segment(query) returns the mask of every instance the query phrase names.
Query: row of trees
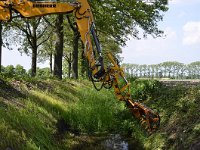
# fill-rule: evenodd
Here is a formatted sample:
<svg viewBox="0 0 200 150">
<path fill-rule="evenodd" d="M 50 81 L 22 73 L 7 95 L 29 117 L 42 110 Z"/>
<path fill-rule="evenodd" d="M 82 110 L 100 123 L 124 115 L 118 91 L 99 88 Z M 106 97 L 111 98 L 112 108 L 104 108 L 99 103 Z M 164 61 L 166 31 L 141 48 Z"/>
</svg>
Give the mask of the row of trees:
<svg viewBox="0 0 200 150">
<path fill-rule="evenodd" d="M 126 75 L 129 77 L 134 77 L 153 78 L 163 78 L 182 79 L 200 79 L 200 61 L 193 62 L 189 64 L 184 64 L 179 62 L 169 61 L 168 62 L 164 62 L 159 64 L 153 65 L 148 65 L 128 64 L 123 64 L 122 66 L 124 67 Z M 25 70 L 22 65 L 17 65 L 14 67 L 13 65 L 9 65 L 5 67 L 1 65 L 2 73 L 5 75 L 11 77 L 15 76 L 22 77 L 30 77 L 31 75 L 31 69 L 29 70 Z M 36 70 L 37 70 L 36 76 L 40 77 L 41 78 L 48 78 L 53 76 L 51 70 L 48 68 L 38 68 L 37 66 Z M 63 70 L 63 76 L 68 76 L 68 67 L 64 67 Z M 81 74 L 81 71 L 80 74 L 82 77 L 86 77 L 86 74 Z"/>
<path fill-rule="evenodd" d="M 184 64 L 179 62 L 173 61 L 167 61 L 169 62 L 164 62 L 159 64 L 153 65 L 147 65 L 129 64 L 123 64 L 123 65 L 128 76 L 135 77 L 139 77 L 156 78 L 165 78 L 184 79 L 200 79 L 200 61 L 193 62 L 189 64 Z"/>
<path fill-rule="evenodd" d="M 20 52 L 31 56 L 32 59 L 31 72 L 32 77 L 36 76 L 37 72 L 37 61 L 49 61 L 50 67 L 50 72 L 55 76 L 62 79 L 63 73 L 63 60 L 67 65 L 69 77 L 78 78 L 79 72 L 79 67 L 80 65 L 82 75 L 85 71 L 86 64 L 82 58 L 82 54 L 78 51 L 83 51 L 84 45 L 80 40 L 80 35 L 74 17 L 70 14 L 65 15 L 61 14 L 59 15 L 54 15 L 29 19 L 23 18 L 14 18 L 10 23 L 0 23 L 0 47 L 4 46 L 8 49 L 13 49 L 13 47 L 17 47 Z M 150 34 L 155 37 L 159 36 L 163 33 L 157 28 L 157 22 L 162 20 L 162 12 L 167 11 L 166 2 L 162 0 L 158 0 L 154 3 L 150 5 L 142 1 L 126 1 L 122 0 L 114 1 L 102 1 L 92 0 L 94 1 L 89 1 L 91 5 L 92 11 L 95 17 L 95 21 L 101 43 L 104 48 L 104 52 L 112 51 L 113 54 L 118 54 L 121 50 L 119 45 L 124 45 L 129 36 L 139 38 L 139 33 L 140 29 L 143 29 L 143 36 Z M 0 48 L 0 58 L 2 57 Z M 1 58 L 0 60 L 0 67 L 1 65 Z"/>
<path fill-rule="evenodd" d="M 31 71 L 32 73 L 31 69 L 29 70 L 24 69 L 24 67 L 18 64 L 18 65 L 15 66 L 11 65 L 5 66 L 7 67 L 1 66 L 2 71 L 1 69 L 1 74 L 7 77 L 15 77 L 24 78 L 28 77 L 27 78 L 31 77 Z M 50 77 L 52 77 L 52 75 L 49 69 L 50 68 L 37 68 L 39 67 L 36 68 L 37 72 L 36 77 L 37 77 L 41 78 L 46 79 Z"/>
</svg>

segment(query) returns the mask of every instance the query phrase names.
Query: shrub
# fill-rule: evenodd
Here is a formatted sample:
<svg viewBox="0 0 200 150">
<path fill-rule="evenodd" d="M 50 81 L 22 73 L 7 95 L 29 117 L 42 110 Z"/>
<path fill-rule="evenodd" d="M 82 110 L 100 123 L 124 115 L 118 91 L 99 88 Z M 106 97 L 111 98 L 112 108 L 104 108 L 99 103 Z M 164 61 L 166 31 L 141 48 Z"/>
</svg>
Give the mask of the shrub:
<svg viewBox="0 0 200 150">
<path fill-rule="evenodd" d="M 135 99 L 141 100 L 145 100 L 150 98 L 153 97 L 155 92 L 158 91 L 158 90 L 161 86 L 160 82 L 156 80 L 138 79 L 131 81 L 132 86 L 131 87 L 132 97 Z"/>
</svg>

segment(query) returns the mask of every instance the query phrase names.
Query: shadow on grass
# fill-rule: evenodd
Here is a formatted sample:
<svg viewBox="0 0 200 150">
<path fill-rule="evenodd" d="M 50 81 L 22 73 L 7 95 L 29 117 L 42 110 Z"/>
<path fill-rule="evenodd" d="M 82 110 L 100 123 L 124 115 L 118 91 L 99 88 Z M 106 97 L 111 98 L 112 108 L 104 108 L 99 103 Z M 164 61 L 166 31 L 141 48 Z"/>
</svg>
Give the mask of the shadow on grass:
<svg viewBox="0 0 200 150">
<path fill-rule="evenodd" d="M 19 98 L 24 98 L 27 96 L 24 94 L 16 88 L 15 88 L 11 85 L 0 78 L 0 97 L 2 97 L 6 99 Z"/>
<path fill-rule="evenodd" d="M 157 109 L 160 115 L 161 119 L 161 124 L 160 129 L 156 135 L 154 137 L 155 139 L 157 135 L 162 134 L 163 134 L 162 138 L 165 137 L 165 143 L 163 147 L 161 148 L 166 149 L 189 149 L 190 145 L 195 141 L 195 139 L 199 137 L 195 134 L 193 130 L 196 124 L 198 124 L 198 120 L 200 120 L 200 108 L 199 110 L 200 98 L 199 87 L 193 87 L 195 88 L 180 86 L 172 87 L 168 87 L 162 86 L 156 94 L 156 99 L 152 100 L 149 100 L 147 105 L 156 109 Z"/>
</svg>

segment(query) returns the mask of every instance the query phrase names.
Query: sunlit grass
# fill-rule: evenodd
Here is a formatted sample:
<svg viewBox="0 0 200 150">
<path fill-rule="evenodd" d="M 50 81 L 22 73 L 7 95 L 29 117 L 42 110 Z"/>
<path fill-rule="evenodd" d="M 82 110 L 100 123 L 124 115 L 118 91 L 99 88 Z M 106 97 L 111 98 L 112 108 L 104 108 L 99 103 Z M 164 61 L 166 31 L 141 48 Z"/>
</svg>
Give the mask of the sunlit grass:
<svg viewBox="0 0 200 150">
<path fill-rule="evenodd" d="M 61 101 L 63 100 L 57 98 L 57 99 L 53 97 L 52 97 L 47 93 L 40 91 L 32 91 L 30 92 L 31 96 L 31 99 L 34 100 L 34 97 L 38 102 L 39 103 L 44 103 L 42 104 L 52 105 L 52 107 L 56 107 L 56 108 L 60 107 L 60 109 L 65 109 L 66 103 L 67 102 Z"/>
<path fill-rule="evenodd" d="M 37 117 L 37 114 L 28 109 L 20 108 L 15 108 L 10 106 L 5 110 L 1 110 L 0 115 L 1 113 L 1 118 L 4 118 L 4 121 L 1 122 L 1 138 L 3 138 L 4 139 L 0 141 L 0 147 L 16 149 L 30 149 L 26 146 L 31 146 L 35 145 L 34 147 L 40 149 L 38 148 L 48 149 L 54 146 L 52 139 L 51 141 L 51 137 L 52 138 L 51 134 L 53 130 L 54 129 L 47 124 L 46 126 L 45 122 Z M 28 145 L 26 144 L 29 143 Z"/>
<path fill-rule="evenodd" d="M 65 119 L 69 122 L 75 127 L 80 130 L 84 132 L 91 132 L 89 133 L 98 132 L 104 132 L 115 129 L 116 122 L 117 121 L 115 121 L 117 113 L 118 112 L 123 109 L 125 109 L 123 107 L 110 92 L 105 90 L 106 91 L 98 92 L 94 91 L 94 89 L 87 89 L 81 91 L 79 97 L 79 101 L 69 107 L 66 113 Z"/>
</svg>

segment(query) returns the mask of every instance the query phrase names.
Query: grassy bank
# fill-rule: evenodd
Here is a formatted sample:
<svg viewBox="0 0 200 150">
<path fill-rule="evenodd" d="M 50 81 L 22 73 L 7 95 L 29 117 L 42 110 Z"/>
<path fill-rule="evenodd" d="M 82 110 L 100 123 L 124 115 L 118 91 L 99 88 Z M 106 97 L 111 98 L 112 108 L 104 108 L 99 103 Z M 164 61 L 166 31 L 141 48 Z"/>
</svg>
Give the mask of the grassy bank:
<svg viewBox="0 0 200 150">
<path fill-rule="evenodd" d="M 144 103 L 151 108 L 155 109 L 159 112 L 161 119 L 161 125 L 159 130 L 155 133 L 149 136 L 145 136 L 143 133 L 140 138 L 137 134 L 133 134 L 139 137 L 143 144 L 145 149 L 162 149 L 181 150 L 196 149 L 200 149 L 199 144 L 200 146 L 200 86 L 196 86 L 190 87 L 178 85 L 173 87 L 170 87 L 163 85 L 157 81 L 153 80 L 133 80 L 132 85 L 133 97 Z"/>
<path fill-rule="evenodd" d="M 79 144 L 73 137 L 85 134 L 88 135 L 104 134 L 122 131 L 126 128 L 120 120 L 124 114 L 123 112 L 128 112 L 125 108 L 122 102 L 118 102 L 111 91 L 104 90 L 97 92 L 92 86 L 89 81 L 78 81 L 68 80 L 64 81 L 48 80 L 43 81 L 34 79 L 34 80 L 25 81 L 12 79 L 0 79 L 0 148 L 3 149 L 9 148 L 18 149 L 28 149 L 26 150 L 35 149 L 63 149 L 72 148 L 74 145 Z M 130 118 L 131 115 L 127 114 Z"/>
<path fill-rule="evenodd" d="M 157 110 L 161 117 L 161 126 L 158 131 L 150 135 L 140 128 L 140 124 L 136 121 L 125 107 L 122 102 L 117 101 L 112 90 L 104 90 L 97 92 L 92 86 L 89 81 L 79 81 L 67 80 L 63 81 L 53 80 L 41 80 L 37 79 L 21 80 L 0 78 L 0 149 L 12 148 L 16 150 L 20 149 L 29 150 L 49 149 L 48 150 L 72 149 L 83 148 L 87 145 L 94 145 L 92 149 L 110 133 L 119 133 L 128 137 L 130 136 L 139 143 L 137 149 L 188 149 L 197 146 L 200 133 L 200 87 L 166 87 L 162 85 L 157 81 L 151 80 L 132 80 L 132 95 L 135 99 L 144 103 L 153 109 Z"/>
</svg>

